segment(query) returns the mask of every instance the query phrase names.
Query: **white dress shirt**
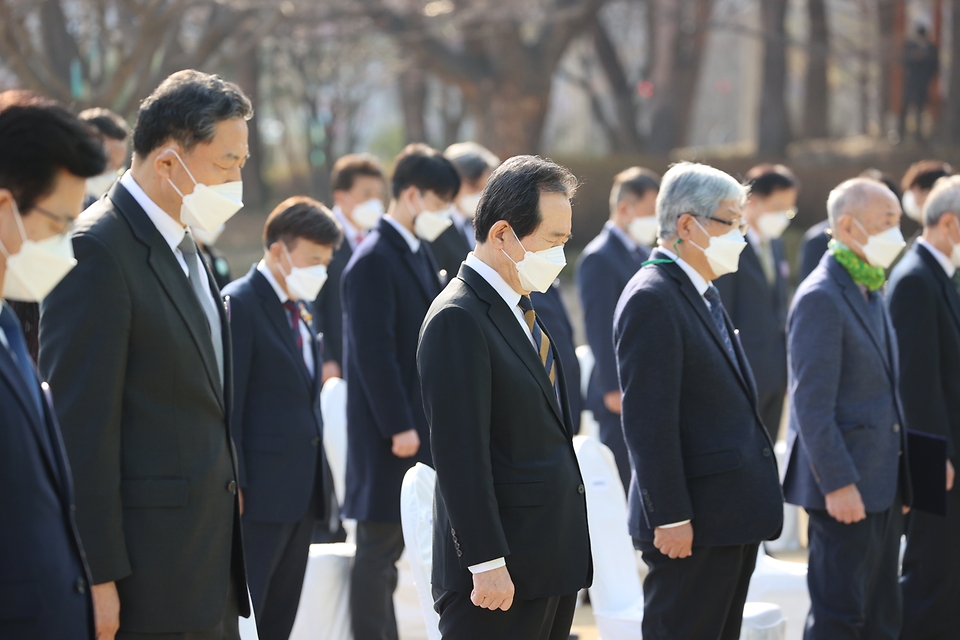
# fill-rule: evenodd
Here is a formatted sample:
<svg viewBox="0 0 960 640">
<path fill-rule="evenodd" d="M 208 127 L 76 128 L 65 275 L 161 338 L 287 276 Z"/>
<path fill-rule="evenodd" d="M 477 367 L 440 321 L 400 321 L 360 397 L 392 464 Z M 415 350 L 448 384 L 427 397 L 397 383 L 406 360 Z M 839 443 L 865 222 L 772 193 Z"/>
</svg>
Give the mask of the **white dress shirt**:
<svg viewBox="0 0 960 640">
<path fill-rule="evenodd" d="M 385 214 L 384 219 L 399 232 L 409 247 L 412 253 L 416 253 L 420 250 L 421 243 L 420 239 L 413 233 L 390 216 L 386 215 Z"/>
<path fill-rule="evenodd" d="M 299 329 L 302 340 L 302 355 L 307 368 L 312 378 L 315 374 L 315 364 L 313 352 L 313 337 L 302 316 L 299 322 Z M 286 292 L 282 289 L 265 262 L 261 260 L 256 268 L 265 278 L 274 290 L 282 304 L 286 303 L 290 299 Z M 283 310 L 286 316 L 286 309 Z"/>
<path fill-rule="evenodd" d="M 4 330 L 0 327 L 0 345 L 9 350 L 11 348 Z M 0 304 L 0 314 L 5 313 L 7 308 L 6 305 Z"/>
<path fill-rule="evenodd" d="M 950 258 L 944 254 L 930 243 L 926 241 L 922 236 L 916 241 L 922 245 L 925 249 L 929 251 L 942 267 L 949 278 L 953 278 L 957 268 L 952 262 Z"/>
<path fill-rule="evenodd" d="M 351 248 L 354 251 L 359 244 L 360 239 L 366 236 L 366 232 L 359 229 L 349 222 L 339 206 L 335 206 L 332 211 L 337 220 L 341 223 L 345 237 Z"/>
</svg>

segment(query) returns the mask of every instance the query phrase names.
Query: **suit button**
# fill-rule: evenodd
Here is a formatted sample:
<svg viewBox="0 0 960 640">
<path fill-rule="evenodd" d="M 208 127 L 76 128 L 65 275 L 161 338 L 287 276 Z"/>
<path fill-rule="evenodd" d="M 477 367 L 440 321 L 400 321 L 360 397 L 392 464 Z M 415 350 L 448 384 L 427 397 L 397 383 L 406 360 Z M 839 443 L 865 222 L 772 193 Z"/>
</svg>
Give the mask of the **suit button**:
<svg viewBox="0 0 960 640">
<path fill-rule="evenodd" d="M 236 481 L 231 480 L 227 485 L 226 488 L 227 491 L 232 494 L 236 494 L 237 490 L 237 485 Z"/>
<path fill-rule="evenodd" d="M 80 594 L 84 594 L 86 591 L 86 587 L 87 587 L 85 579 L 81 577 L 76 580 L 75 587 L 76 591 Z"/>
<path fill-rule="evenodd" d="M 894 433 L 899 433 L 900 431 L 900 423 L 899 425 L 898 423 L 893 425 L 892 429 Z"/>
<path fill-rule="evenodd" d="M 768 448 L 764 448 L 762 452 L 763 456 L 766 457 L 771 457 L 772 453 L 770 449 Z"/>
<path fill-rule="evenodd" d="M 311 445 L 315 447 L 319 446 L 320 441 L 320 437 L 318 436 L 314 437 L 311 441 Z"/>
<path fill-rule="evenodd" d="M 455 529 L 451 528 L 451 535 L 456 536 L 456 532 Z"/>
<path fill-rule="evenodd" d="M 583 484 L 580 484 L 578 487 L 578 493 L 580 494 L 584 494 L 585 492 L 585 488 Z"/>
<path fill-rule="evenodd" d="M 457 557 L 462 557 L 462 551 L 459 549 L 457 549 L 456 552 Z"/>
</svg>

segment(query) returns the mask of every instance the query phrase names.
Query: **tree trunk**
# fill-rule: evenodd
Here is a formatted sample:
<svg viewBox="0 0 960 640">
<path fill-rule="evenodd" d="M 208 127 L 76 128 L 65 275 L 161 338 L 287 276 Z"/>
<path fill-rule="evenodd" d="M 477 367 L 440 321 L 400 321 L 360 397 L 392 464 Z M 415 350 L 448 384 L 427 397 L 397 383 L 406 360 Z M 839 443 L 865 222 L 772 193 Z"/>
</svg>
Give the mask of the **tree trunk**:
<svg viewBox="0 0 960 640">
<path fill-rule="evenodd" d="M 901 40 L 896 32 L 898 14 L 904 11 L 903 0 L 878 0 L 879 43 L 880 79 L 881 84 L 880 101 L 881 126 L 885 128 L 892 111 L 899 111 L 899 99 L 894 99 L 894 93 L 899 90 L 902 79 L 902 68 L 898 63 L 898 56 L 901 50 Z"/>
<path fill-rule="evenodd" d="M 476 123 L 477 141 L 504 159 L 517 155 L 538 153 L 541 137 L 550 97 L 550 78 L 548 74 L 546 82 L 528 83 L 502 79 L 497 83 L 488 79 L 477 84 L 463 87 L 465 98 Z"/>
<path fill-rule="evenodd" d="M 79 51 L 74 40 L 66 29 L 66 19 L 59 0 L 44 0 L 40 6 L 40 21 L 43 46 L 48 58 L 50 69 L 53 73 L 65 86 L 70 87 L 74 98 L 78 97 L 77 87 L 73 87 L 71 68 L 73 64 L 79 64 L 80 60 Z"/>
<path fill-rule="evenodd" d="M 617 119 L 617 144 L 613 146 L 616 151 L 638 153 L 643 149 L 638 127 L 638 111 L 635 99 L 636 93 L 635 87 L 629 82 L 615 46 L 599 16 L 595 22 L 593 33 L 594 46 L 596 53 L 612 91 Z"/>
<path fill-rule="evenodd" d="M 829 37 L 825 0 L 808 0 L 808 11 L 810 26 L 810 34 L 807 49 L 807 61 L 803 123 L 803 135 L 807 138 L 825 138 L 829 136 L 829 96 L 828 77 Z"/>
<path fill-rule="evenodd" d="M 943 115 L 944 127 L 950 143 L 955 146 L 960 146 L 960 110 L 955 105 L 960 105 L 960 62 L 960 2 L 955 1 L 952 8 L 951 25 L 951 61 L 947 104 L 955 106 L 944 110 Z"/>
<path fill-rule="evenodd" d="M 761 4 L 761 20 L 764 39 L 763 69 L 760 112 L 758 152 L 761 156 L 774 157 L 781 157 L 785 155 L 790 136 L 785 97 L 786 83 L 786 46 L 785 17 L 787 0 L 764 0 Z"/>
<path fill-rule="evenodd" d="M 237 61 L 236 70 L 238 83 L 255 107 L 255 115 L 248 123 L 249 136 L 248 141 L 249 152 L 250 156 L 244 170 L 244 198 L 245 206 L 252 210 L 262 211 L 266 203 L 263 173 L 263 146 L 259 134 L 257 109 L 263 105 L 258 102 L 260 71 L 259 47 L 253 47 Z"/>
<path fill-rule="evenodd" d="M 405 138 L 407 143 L 426 142 L 425 112 L 426 102 L 426 82 L 425 73 L 417 65 L 411 65 L 399 74 L 399 82 L 405 129 Z"/>
</svg>

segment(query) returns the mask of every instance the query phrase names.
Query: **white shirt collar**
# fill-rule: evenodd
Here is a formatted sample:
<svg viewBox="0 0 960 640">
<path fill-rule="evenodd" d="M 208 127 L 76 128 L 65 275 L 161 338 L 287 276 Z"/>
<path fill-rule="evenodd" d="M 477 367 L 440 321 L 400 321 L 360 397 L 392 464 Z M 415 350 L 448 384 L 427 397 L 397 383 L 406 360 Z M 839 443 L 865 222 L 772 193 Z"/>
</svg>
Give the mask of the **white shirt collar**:
<svg viewBox="0 0 960 640">
<path fill-rule="evenodd" d="M 684 271 L 702 298 L 711 285 L 705 278 L 690 265 L 677 255 L 670 251 L 662 247 L 658 247 L 659 251 L 671 259 Z"/>
<path fill-rule="evenodd" d="M 420 248 L 421 240 L 393 218 L 385 215 L 384 219 L 398 231 L 408 245 L 412 253 L 416 253 Z"/>
<path fill-rule="evenodd" d="M 186 233 L 186 228 L 171 217 L 150 198 L 136 182 L 129 170 L 124 173 L 119 183 L 129 192 L 151 220 L 172 251 L 176 252 Z"/>
<path fill-rule="evenodd" d="M 614 234 L 626 247 L 629 251 L 636 251 L 639 247 L 637 243 L 631 238 L 629 234 L 612 221 L 608 220 L 604 226 L 609 232 Z"/>
<path fill-rule="evenodd" d="M 928 250 L 944 269 L 949 279 L 952 278 L 956 271 L 956 266 L 954 266 L 950 258 L 943 253 L 922 237 L 918 237 L 918 241 L 924 248 Z"/>
<path fill-rule="evenodd" d="M 498 272 L 471 252 L 466 257 L 465 264 L 476 272 L 498 293 L 510 309 L 516 308 L 520 302 L 521 294 L 515 291 L 510 284 L 508 284 Z"/>
<path fill-rule="evenodd" d="M 332 212 L 343 227 L 344 233 L 346 239 L 350 245 L 351 249 L 356 249 L 358 237 L 366 234 L 360 230 L 349 221 L 343 213 L 340 207 L 338 205 L 333 208 Z"/>
<path fill-rule="evenodd" d="M 265 278 L 271 286 L 279 298 L 281 303 L 286 303 L 290 298 L 283 290 L 275 278 L 269 267 L 263 259 L 257 264 L 257 269 Z"/>
<path fill-rule="evenodd" d="M 3 328 L 0 328 L 0 344 L 5 348 L 9 349 L 10 347 L 6 334 Z M 6 312 L 8 307 L 0 301 L 0 315 Z M 13 313 L 11 309 L 9 312 Z"/>
</svg>

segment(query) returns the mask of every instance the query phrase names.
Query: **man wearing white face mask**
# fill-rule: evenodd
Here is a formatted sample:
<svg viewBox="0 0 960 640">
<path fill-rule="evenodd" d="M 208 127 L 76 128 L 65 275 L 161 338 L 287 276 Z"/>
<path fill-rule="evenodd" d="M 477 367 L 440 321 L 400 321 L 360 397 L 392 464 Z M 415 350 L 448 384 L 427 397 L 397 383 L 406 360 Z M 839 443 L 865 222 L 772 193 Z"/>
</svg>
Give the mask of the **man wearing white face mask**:
<svg viewBox="0 0 960 640">
<path fill-rule="evenodd" d="M 76 528 L 73 481 L 51 401 L 50 387 L 37 375 L 19 319 L 5 302 L 0 299 L 0 523 L 0 598 L 12 607 L 0 616 L 0 637 L 21 640 L 92 640 L 95 632 L 89 572 Z M 68 234 L 81 209 L 86 179 L 103 171 L 107 160 L 95 135 L 63 106 L 25 91 L 0 92 L 0 195 L 0 298 L 35 303 L 48 294 L 75 264 Z"/>
<path fill-rule="evenodd" d="M 232 428 L 239 464 L 239 483 L 244 499 L 243 523 L 247 573 L 261 640 L 287 640 L 294 623 L 313 531 L 326 512 L 323 470 L 322 421 L 320 406 L 322 354 L 309 305 L 325 284 L 327 268 L 342 237 L 338 222 L 320 202 L 298 196 L 280 203 L 268 217 L 263 233 L 264 257 L 249 273 L 222 291 L 228 306 L 233 349 L 234 401 Z"/>
<path fill-rule="evenodd" d="M 108 166 L 104 172 L 87 180 L 87 196 L 84 202 L 85 209 L 105 194 L 119 177 L 119 173 L 126 164 L 128 155 L 128 146 L 127 142 L 130 132 L 129 126 L 123 118 L 114 112 L 104 108 L 90 108 L 79 113 L 79 118 L 93 127 L 100 133 L 103 146 L 108 158 Z"/>
<path fill-rule="evenodd" d="M 352 626 L 355 640 L 397 640 L 397 629 L 391 598 L 397 583 L 396 563 L 403 550 L 399 497 L 404 473 L 419 461 L 431 465 L 429 437 L 416 370 L 416 342 L 424 316 L 441 288 L 437 267 L 428 244 L 450 225 L 449 209 L 461 183 L 455 168 L 440 153 L 423 144 L 408 145 L 398 156 L 391 180 L 392 199 L 387 213 L 354 253 L 343 274 L 341 294 L 344 311 L 344 371 L 348 389 L 347 405 L 348 447 L 344 517 L 357 519 L 357 551 L 351 579 Z"/>
<path fill-rule="evenodd" d="M 587 392 L 586 405 L 599 424 L 601 441 L 614 453 L 624 490 L 628 490 L 630 482 L 630 466 L 620 420 L 621 399 L 613 340 L 613 319 L 616 306 L 623 289 L 649 256 L 651 246 L 655 243 L 657 226 L 655 206 L 659 185 L 659 176 L 642 167 L 632 167 L 621 172 L 615 177 L 609 200 L 610 218 L 599 235 L 586 246 L 577 263 L 576 280 L 584 316 L 586 338 L 594 356 L 595 362 Z"/>
<path fill-rule="evenodd" d="M 792 221 L 800 184 L 793 173 L 784 165 L 760 165 L 747 172 L 744 180 L 749 193 L 743 209 L 745 219 L 749 226 L 746 235 L 748 246 L 741 255 L 740 265 L 736 272 L 719 278 L 715 283 L 725 307 L 738 331 L 757 383 L 761 417 L 774 439 L 779 432 L 787 383 L 786 334 L 785 330 L 788 307 L 789 266 L 781 236 Z"/>
<path fill-rule="evenodd" d="M 172 75 L 141 103 L 133 136 L 133 168 L 80 218 L 72 240 L 79 264 L 44 302 L 41 321 L 40 368 L 58 391 L 58 413 L 77 488 L 77 520 L 91 569 L 99 638 L 152 638 L 238 638 L 238 617 L 249 612 L 240 534 L 240 499 L 229 424 L 232 388 L 228 324 L 224 305 L 186 225 L 213 231 L 241 208 L 241 170 L 248 153 L 246 120 L 252 116 L 252 105 L 235 84 L 189 69 Z"/>
<path fill-rule="evenodd" d="M 745 249 L 743 216 L 744 190 L 731 176 L 706 165 L 679 162 L 664 175 L 657 200 L 659 246 L 626 287 L 615 310 L 614 335 L 622 396 L 622 426 L 634 473 L 629 492 L 629 531 L 649 570 L 644 583 L 643 637 L 735 640 L 740 637 L 742 613 L 760 542 L 778 537 L 783 519 L 782 498 L 772 440 L 758 412 L 758 393 L 749 363 L 712 280 L 738 269 L 740 252 Z"/>
<path fill-rule="evenodd" d="M 896 196 L 882 183 L 862 177 L 843 182 L 829 194 L 827 209 L 833 236 L 828 252 L 798 290 L 788 320 L 790 412 L 783 488 L 788 502 L 805 508 L 809 515 L 809 589 L 812 602 L 804 633 L 807 640 L 843 638 L 890 640 L 900 637 L 901 603 L 898 581 L 899 549 L 905 511 L 911 500 L 905 417 L 899 394 L 898 344 L 882 295 L 886 270 L 905 245 L 899 227 L 901 212 Z"/>
<path fill-rule="evenodd" d="M 418 353 L 418 365 L 437 476 L 433 546 L 433 592 L 442 636 L 447 639 L 568 640 L 578 591 L 592 582 L 592 564 L 586 518 L 585 490 L 572 444 L 573 430 L 564 367 L 549 333 L 530 300 L 530 293 L 547 291 L 565 264 L 564 246 L 571 236 L 571 200 L 578 184 L 570 171 L 535 156 L 517 156 L 506 161 L 491 175 L 475 223 L 477 247 L 432 306 L 423 325 Z"/>
</svg>

